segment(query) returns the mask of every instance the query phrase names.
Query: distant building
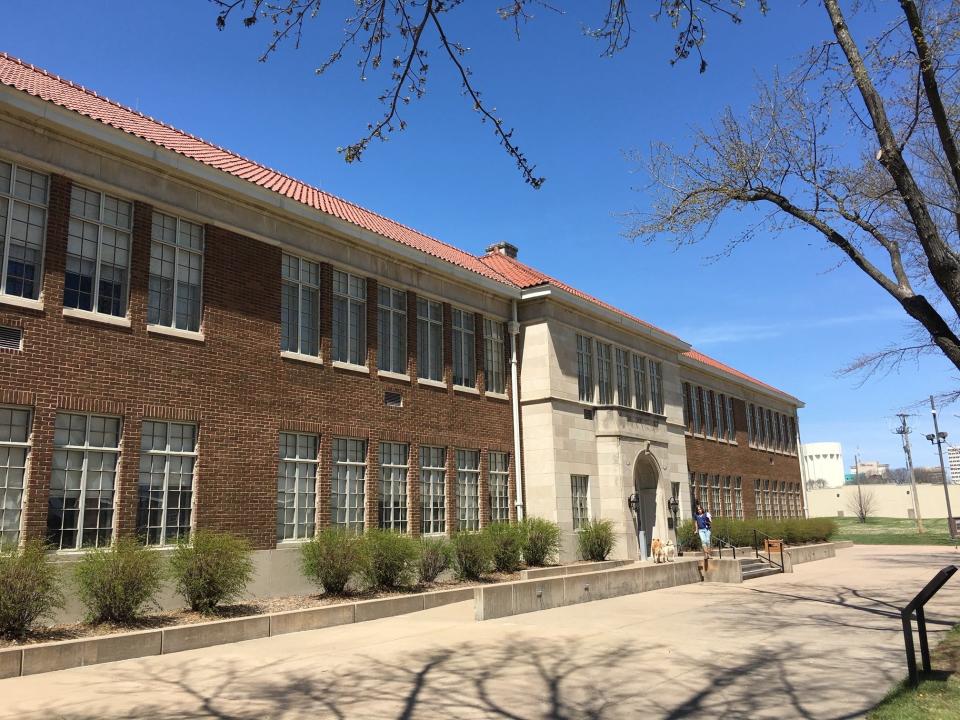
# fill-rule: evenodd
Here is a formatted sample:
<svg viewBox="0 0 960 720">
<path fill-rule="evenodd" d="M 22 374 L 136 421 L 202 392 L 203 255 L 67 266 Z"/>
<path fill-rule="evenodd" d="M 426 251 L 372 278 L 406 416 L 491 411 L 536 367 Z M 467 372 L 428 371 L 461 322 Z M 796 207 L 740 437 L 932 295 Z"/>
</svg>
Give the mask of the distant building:
<svg viewBox="0 0 960 720">
<path fill-rule="evenodd" d="M 862 479 L 882 479 L 886 478 L 889 472 L 889 464 L 884 464 L 877 461 L 862 461 L 857 465 L 850 466 L 850 472 L 854 474 L 854 482 L 856 479 L 858 473 Z"/>
<path fill-rule="evenodd" d="M 954 483 L 960 483 L 960 446 L 948 447 L 947 452 L 950 480 Z"/>
<path fill-rule="evenodd" d="M 805 480 L 809 488 L 839 487 L 844 485 L 844 464 L 841 444 L 837 442 L 818 442 L 816 443 L 806 443 L 801 446 L 803 468 Z"/>
</svg>

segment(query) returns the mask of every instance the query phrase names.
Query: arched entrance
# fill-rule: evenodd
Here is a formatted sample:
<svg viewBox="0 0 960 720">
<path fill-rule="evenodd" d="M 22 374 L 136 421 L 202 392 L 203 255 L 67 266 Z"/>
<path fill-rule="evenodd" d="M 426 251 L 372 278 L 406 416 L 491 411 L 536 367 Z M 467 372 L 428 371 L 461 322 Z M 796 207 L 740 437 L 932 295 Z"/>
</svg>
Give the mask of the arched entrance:
<svg viewBox="0 0 960 720">
<path fill-rule="evenodd" d="M 639 547 L 640 558 L 645 559 L 649 556 L 657 518 L 657 495 L 660 473 L 659 467 L 653 456 L 648 451 L 639 455 L 635 464 L 634 477 L 634 491 L 637 497 L 637 504 L 635 516 L 635 522 Z"/>
</svg>

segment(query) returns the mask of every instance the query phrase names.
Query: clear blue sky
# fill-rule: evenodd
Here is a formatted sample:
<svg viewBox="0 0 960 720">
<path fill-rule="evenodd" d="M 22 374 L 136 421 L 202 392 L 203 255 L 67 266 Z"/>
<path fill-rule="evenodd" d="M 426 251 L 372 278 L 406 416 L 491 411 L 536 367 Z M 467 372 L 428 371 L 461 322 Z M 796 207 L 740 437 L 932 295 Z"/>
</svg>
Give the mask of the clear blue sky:
<svg viewBox="0 0 960 720">
<path fill-rule="evenodd" d="M 646 204 L 642 181 L 623 154 L 657 139 L 684 144 L 692 124 L 709 121 L 727 104 L 741 108 L 751 101 L 754 78 L 791 63 L 797 54 L 830 31 L 817 2 L 779 1 L 766 19 L 749 12 L 740 28 L 716 18 L 709 27 L 708 72 L 700 76 L 694 63 L 670 67 L 674 32 L 637 11 L 631 48 L 615 59 L 600 59 L 598 45 L 580 35 L 581 23 L 596 24 L 602 2 L 565 2 L 575 10 L 561 17 L 541 9 L 517 44 L 510 27 L 495 17 L 496 2 L 469 2 L 450 17 L 450 34 L 472 49 L 468 61 L 486 98 L 517 128 L 515 139 L 548 179 L 541 191 L 530 190 L 460 93 L 455 79 L 431 42 L 432 75 L 427 97 L 407 110 L 408 130 L 370 148 L 362 163 L 346 166 L 335 149 L 356 140 L 368 121 L 379 118 L 377 96 L 388 80 L 375 72 L 362 84 L 350 60 L 319 79 L 313 72 L 335 40 L 352 3 L 327 1 L 325 20 L 311 23 L 301 50 L 288 45 L 266 63 L 257 62 L 269 28 L 215 30 L 215 7 L 204 2 L 89 2 L 5 0 L 1 49 L 163 120 L 473 252 L 501 239 L 519 245 L 521 259 L 685 338 L 700 349 L 805 400 L 800 427 L 805 441 L 841 441 L 849 466 L 858 447 L 862 458 L 904 464 L 898 435 L 891 434 L 894 413 L 924 396 L 957 385 L 948 362 L 935 358 L 863 384 L 833 374 L 860 353 L 877 349 L 905 334 L 906 319 L 897 306 L 854 267 L 836 267 L 839 255 L 803 231 L 757 241 L 718 263 L 705 261 L 737 230 L 736 218 L 718 227 L 711 243 L 675 251 L 667 242 L 649 247 L 625 241 L 621 213 Z M 935 454 L 920 433 L 930 433 L 930 414 L 922 409 L 914 421 L 915 464 L 935 465 Z M 943 427 L 960 442 L 959 407 L 943 411 Z"/>
</svg>

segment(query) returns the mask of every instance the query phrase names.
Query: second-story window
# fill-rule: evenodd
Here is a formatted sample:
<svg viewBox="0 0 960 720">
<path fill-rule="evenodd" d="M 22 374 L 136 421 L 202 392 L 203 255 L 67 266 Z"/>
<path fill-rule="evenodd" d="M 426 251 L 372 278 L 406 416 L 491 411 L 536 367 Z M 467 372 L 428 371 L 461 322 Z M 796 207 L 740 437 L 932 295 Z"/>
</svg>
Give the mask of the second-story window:
<svg viewBox="0 0 960 720">
<path fill-rule="evenodd" d="M 714 394 L 712 390 L 704 389 L 700 388 L 704 399 L 703 413 L 704 419 L 704 433 L 707 438 L 714 435 Z"/>
<path fill-rule="evenodd" d="M 577 351 L 578 377 L 578 397 L 581 402 L 593 403 L 594 398 L 593 363 L 592 340 L 589 336 L 576 335 Z"/>
<path fill-rule="evenodd" d="M 698 434 L 702 431 L 702 403 L 701 398 L 702 388 L 694 385 L 691 394 L 692 428 L 692 432 Z"/>
<path fill-rule="evenodd" d="M 201 294 L 204 235 L 202 226 L 170 215 L 153 212 L 147 323 L 192 331 L 199 331 L 201 319 Z"/>
<path fill-rule="evenodd" d="M 484 318 L 484 325 L 485 364 L 484 368 L 486 391 L 501 394 L 505 394 L 505 359 L 504 328 L 503 323 Z"/>
<path fill-rule="evenodd" d="M 475 387 L 476 382 L 475 319 L 473 313 L 453 308 L 453 384 L 464 387 Z"/>
<path fill-rule="evenodd" d="M 281 350 L 305 355 L 320 356 L 320 267 L 318 263 L 285 254 L 282 258 L 281 346 Z"/>
<path fill-rule="evenodd" d="M 381 285 L 378 289 L 378 368 L 389 372 L 406 373 L 407 357 L 407 297 L 405 292 Z"/>
<path fill-rule="evenodd" d="M 443 381 L 443 312 L 441 303 L 418 297 L 417 302 L 417 369 L 419 378 L 437 381 Z"/>
<path fill-rule="evenodd" d="M 612 349 L 610 345 L 597 342 L 598 389 L 598 400 L 599 404 L 604 405 L 611 404 L 613 400 L 612 369 Z"/>
<path fill-rule="evenodd" d="M 0 162 L 0 262 L 0 293 L 35 300 L 39 298 L 42 281 L 41 274 L 47 207 L 49 178 L 45 175 L 8 163 Z"/>
<path fill-rule="evenodd" d="M 732 442 L 736 440 L 736 430 L 734 422 L 733 405 L 733 400 L 729 395 L 725 397 L 725 409 L 726 417 L 727 439 Z"/>
<path fill-rule="evenodd" d="M 630 381 L 630 369 L 629 352 L 616 347 L 615 352 L 616 382 L 617 388 L 617 403 L 622 406 L 629 407 L 631 404 Z"/>
<path fill-rule="evenodd" d="M 333 325 L 332 354 L 333 360 L 358 365 L 366 365 L 366 283 L 365 279 L 340 271 L 333 271 Z"/>
<path fill-rule="evenodd" d="M 64 296 L 64 306 L 121 317 L 126 315 L 127 306 L 129 263 L 133 214 L 132 204 L 115 197 L 74 185 L 72 190 L 66 260 Z"/>
<path fill-rule="evenodd" d="M 663 386 L 662 363 L 659 361 L 649 361 L 650 375 L 650 388 L 652 412 L 662 415 L 664 414 L 664 399 Z"/>
<path fill-rule="evenodd" d="M 692 432 L 691 401 L 691 391 L 690 384 L 685 381 L 682 385 L 683 422 L 687 432 Z"/>
<path fill-rule="evenodd" d="M 634 405 L 638 410 L 649 411 L 647 383 L 647 359 L 642 356 L 634 354 L 632 358 L 634 381 Z"/>
</svg>

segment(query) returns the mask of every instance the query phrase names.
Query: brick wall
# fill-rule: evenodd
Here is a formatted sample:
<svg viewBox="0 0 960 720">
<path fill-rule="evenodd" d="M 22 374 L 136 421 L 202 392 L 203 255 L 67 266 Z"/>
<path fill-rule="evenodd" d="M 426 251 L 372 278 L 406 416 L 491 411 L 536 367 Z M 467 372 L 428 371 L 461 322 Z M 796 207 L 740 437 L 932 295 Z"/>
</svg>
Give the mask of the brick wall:
<svg viewBox="0 0 960 720">
<path fill-rule="evenodd" d="M 0 324 L 23 327 L 23 351 L 0 353 L 0 403 L 32 406 L 35 412 L 24 511 L 26 537 L 45 535 L 55 414 L 66 409 L 123 416 L 123 435 L 116 495 L 115 529 L 122 536 L 135 530 L 141 423 L 148 418 L 188 420 L 199 424 L 194 526 L 238 532 L 260 549 L 275 546 L 278 436 L 282 430 L 319 433 L 320 437 L 319 525 L 329 524 L 332 437 L 344 436 L 367 439 L 366 526 L 377 525 L 379 481 L 378 454 L 381 439 L 409 443 L 408 522 L 415 534 L 420 528 L 418 444 L 445 446 L 448 450 L 448 519 L 455 522 L 454 447 L 480 448 L 484 467 L 489 449 L 511 453 L 511 482 L 514 468 L 510 404 L 502 400 L 454 391 L 451 385 L 450 305 L 444 307 L 446 389 L 377 377 L 377 282 L 368 279 L 367 324 L 369 374 L 331 366 L 331 266 L 322 264 L 321 323 L 323 365 L 280 358 L 279 341 L 281 250 L 208 224 L 205 229 L 202 342 L 150 333 L 146 330 L 151 208 L 141 202 L 135 205 L 128 328 L 62 316 L 63 280 L 71 180 L 54 175 L 51 182 L 41 312 L 0 305 Z M 408 374 L 416 379 L 416 296 L 408 292 Z M 483 388 L 482 321 L 476 342 L 478 387 Z M 403 396 L 403 407 L 386 407 L 384 390 L 395 390 Z M 481 493 L 482 521 L 489 519 L 489 497 Z"/>
</svg>

